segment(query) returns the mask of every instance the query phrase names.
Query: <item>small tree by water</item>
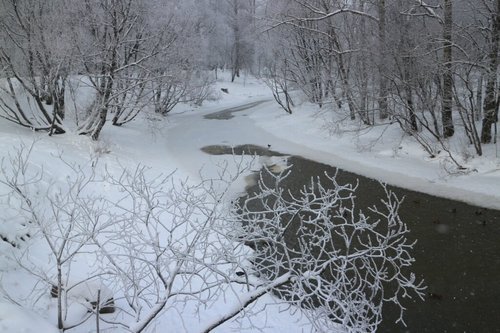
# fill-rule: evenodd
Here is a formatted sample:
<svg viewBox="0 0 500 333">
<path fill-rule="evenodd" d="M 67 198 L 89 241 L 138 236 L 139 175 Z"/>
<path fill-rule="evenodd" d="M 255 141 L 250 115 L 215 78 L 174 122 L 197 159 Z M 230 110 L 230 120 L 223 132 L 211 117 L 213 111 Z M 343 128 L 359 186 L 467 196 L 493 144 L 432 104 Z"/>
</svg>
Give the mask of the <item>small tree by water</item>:
<svg viewBox="0 0 500 333">
<path fill-rule="evenodd" d="M 414 261 L 411 253 L 415 243 L 407 238 L 409 230 L 397 213 L 402 200 L 384 186 L 386 197 L 382 198 L 379 207 L 370 207 L 366 213 L 356 208 L 355 186 L 350 184 L 342 185 L 337 182 L 335 176 L 327 176 L 328 184 L 314 178 L 297 193 L 284 189 L 282 182 L 290 173 L 289 169 L 276 174 L 265 168 L 265 173 L 260 176 L 258 192 L 239 201 L 236 205 L 236 211 L 241 227 L 241 238 L 254 249 L 252 274 L 264 280 L 272 281 L 288 275 L 287 283 L 279 286 L 273 290 L 285 301 L 295 305 L 314 310 L 314 321 L 320 331 L 327 327 L 334 331 L 338 330 L 350 332 L 375 332 L 382 320 L 382 310 L 384 303 L 393 302 L 400 310 L 399 322 L 404 324 L 402 299 L 409 297 L 423 298 L 425 288 L 422 281 L 417 281 L 414 274 L 408 271 Z"/>
</svg>

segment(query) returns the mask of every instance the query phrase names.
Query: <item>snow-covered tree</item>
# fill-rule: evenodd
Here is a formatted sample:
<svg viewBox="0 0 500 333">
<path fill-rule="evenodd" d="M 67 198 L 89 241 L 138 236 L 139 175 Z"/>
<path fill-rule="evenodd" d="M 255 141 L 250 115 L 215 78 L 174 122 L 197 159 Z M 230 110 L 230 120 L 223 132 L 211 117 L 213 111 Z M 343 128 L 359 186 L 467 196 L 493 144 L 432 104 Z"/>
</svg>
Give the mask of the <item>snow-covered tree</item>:
<svg viewBox="0 0 500 333">
<path fill-rule="evenodd" d="M 390 301 L 399 307 L 403 322 L 404 297 L 422 297 L 423 286 L 409 270 L 414 259 L 411 254 L 414 243 L 407 238 L 409 230 L 397 213 L 401 200 L 388 190 L 380 205 L 365 212 L 356 209 L 355 186 L 338 184 L 334 176 L 326 176 L 326 180 L 314 179 L 297 193 L 287 192 L 281 184 L 289 172 L 274 173 L 269 170 L 260 175 L 259 193 L 229 203 L 228 191 L 247 166 L 240 159 L 235 170 L 226 163 L 217 179 L 207 179 L 196 182 L 175 179 L 175 173 L 163 176 L 152 175 L 143 167 L 98 175 L 95 162 L 83 169 L 67 163 L 65 182 L 58 181 L 29 164 L 29 149 L 4 162 L 0 185 L 3 200 L 18 205 L 22 214 L 19 223 L 29 225 L 32 237 L 19 251 L 18 262 L 42 283 L 57 299 L 57 325 L 62 330 L 82 324 L 93 316 L 97 326 L 120 327 L 132 332 L 142 332 L 164 316 L 179 316 L 180 308 L 201 314 L 206 308 L 224 301 L 225 305 L 215 317 L 203 320 L 195 326 L 202 332 L 208 332 L 230 321 L 244 318 L 257 300 L 271 293 L 275 295 L 275 303 L 288 304 L 309 314 L 311 322 L 319 331 L 337 329 L 352 332 L 375 332 L 382 319 L 382 305 Z M 39 241 L 43 244 L 53 260 L 47 265 L 31 259 L 29 246 Z M 101 316 L 98 310 L 112 305 L 114 312 Z M 75 311 L 75 303 L 84 305 L 83 312 Z M 83 271 L 89 275 L 76 278 L 73 273 Z M 94 287 L 83 294 L 80 289 Z M 19 171 L 7 172 L 17 165 Z M 16 295 L 10 294 L 10 298 L 17 302 Z M 78 267 L 81 257 L 85 266 Z M 94 261 L 89 267 L 89 257 Z"/>
<path fill-rule="evenodd" d="M 492 133 L 491 135 L 492 126 L 498 122 L 499 107 L 500 95 L 498 91 L 498 66 L 499 64 L 498 55 L 500 47 L 500 1 L 490 1 L 485 4 L 490 15 L 489 33 L 489 50 L 487 60 L 487 73 L 486 94 L 484 104 L 484 116 L 482 126 L 481 141 L 484 143 L 490 143 L 492 140 Z M 495 126 L 495 135 L 497 132 Z"/>
<path fill-rule="evenodd" d="M 295 192 L 285 189 L 282 183 L 290 171 L 275 173 L 268 170 L 265 174 L 261 174 L 258 193 L 240 200 L 235 209 L 236 215 L 241 224 L 240 239 L 254 249 L 251 259 L 253 265 L 246 274 L 259 276 L 261 281 L 287 280 L 282 284 L 273 287 L 273 292 L 288 302 L 297 306 L 315 309 L 312 320 L 317 323 L 330 323 L 348 332 L 375 332 L 382 319 L 383 303 L 392 302 L 400 309 L 401 313 L 399 320 L 404 323 L 403 315 L 404 309 L 403 299 L 407 297 L 423 297 L 423 286 L 409 270 L 414 260 L 411 254 L 414 243 L 407 239 L 409 230 L 397 213 L 402 201 L 386 188 L 386 197 L 381 199 L 381 205 L 364 211 L 356 207 L 355 186 L 348 184 L 339 184 L 334 176 L 326 175 L 323 180 L 313 179 L 301 189 Z"/>
<path fill-rule="evenodd" d="M 1 10 L 0 17 L 0 64 L 2 81 L 0 83 L 0 116 L 9 121 L 37 131 L 46 131 L 52 134 L 65 133 L 63 122 L 65 115 L 65 93 L 70 64 L 71 51 L 68 47 L 68 40 L 64 32 L 67 26 L 67 18 L 64 14 L 64 0 L 45 2 L 29 0 L 1 0 L 0 5 Z"/>
</svg>

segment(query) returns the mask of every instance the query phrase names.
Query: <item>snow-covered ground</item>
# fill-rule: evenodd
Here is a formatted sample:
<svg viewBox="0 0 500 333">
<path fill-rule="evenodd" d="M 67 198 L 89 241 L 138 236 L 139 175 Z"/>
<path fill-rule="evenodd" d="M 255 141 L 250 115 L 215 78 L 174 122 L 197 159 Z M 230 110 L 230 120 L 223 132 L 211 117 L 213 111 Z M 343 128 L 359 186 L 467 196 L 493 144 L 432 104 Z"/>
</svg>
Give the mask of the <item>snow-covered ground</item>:
<svg viewBox="0 0 500 333">
<path fill-rule="evenodd" d="M 442 150 L 437 157 L 431 158 L 413 138 L 404 135 L 397 124 L 378 126 L 368 129 L 363 129 L 340 116 L 332 113 L 326 105 L 322 110 L 308 103 L 303 103 L 294 109 L 294 114 L 287 114 L 273 102 L 272 97 L 263 84 L 254 79 L 246 78 L 246 82 L 229 83 L 220 81 L 218 85 L 229 89 L 230 95 L 223 94 L 223 99 L 215 104 L 221 109 L 235 105 L 257 101 L 269 101 L 246 111 L 234 113 L 235 118 L 222 125 L 216 121 L 208 122 L 191 113 L 173 115 L 170 119 L 172 125 L 171 138 L 182 137 L 182 142 L 192 147 L 213 144 L 221 144 L 232 145 L 245 144 L 271 145 L 273 150 L 288 154 L 295 154 L 337 167 L 393 185 L 417 191 L 470 203 L 484 207 L 500 209 L 500 145 L 484 145 L 484 157 L 473 157 L 471 146 L 453 139 L 447 142 L 454 157 L 467 171 L 459 171 L 452 163 L 447 153 L 436 144 L 437 150 Z M 183 146 L 170 144 L 168 147 L 176 151 L 176 156 L 182 155 Z M 213 111 L 212 105 L 199 111 L 203 114 Z M 175 126 L 189 121 L 190 126 Z M 186 130 L 191 132 L 184 134 Z"/>
<path fill-rule="evenodd" d="M 467 144 L 450 141 L 452 155 L 468 170 L 461 173 L 453 164 L 447 153 L 440 148 L 441 152 L 436 158 L 430 158 L 423 148 L 410 137 L 403 136 L 398 125 L 381 126 L 363 130 L 349 124 L 335 123 L 339 117 L 331 114 L 328 110 L 319 110 L 314 106 L 305 104 L 295 110 L 295 114 L 291 115 L 285 114 L 272 105 L 255 112 L 250 115 L 256 126 L 272 134 L 278 138 L 294 142 L 304 148 L 291 151 L 279 144 L 273 145 L 274 149 L 286 151 L 328 164 L 393 185 L 433 195 L 470 203 L 484 207 L 500 209 L 500 148 L 492 144 L 484 147 L 485 152 L 483 157 L 473 157 Z"/>
<path fill-rule="evenodd" d="M 49 324 L 46 320 L 42 318 L 37 314 L 12 304 L 4 303 L 0 302 L 0 329 L 2 332 L 25 333 L 55 333 L 59 332 L 54 326 Z"/>
<path fill-rule="evenodd" d="M 450 166 L 444 153 L 433 159 L 429 158 L 421 148 L 409 138 L 403 137 L 397 125 L 383 126 L 360 132 L 347 123 L 336 122 L 326 106 L 322 111 L 304 102 L 292 115 L 287 114 L 274 103 L 266 86 L 251 77 L 242 77 L 235 83 L 219 81 L 216 89 L 227 88 L 230 94 L 220 92 L 221 100 L 208 102 L 202 107 L 180 106 L 164 120 L 140 118 L 124 127 L 118 128 L 108 125 L 103 130 L 101 140 L 95 143 L 84 137 L 70 133 L 49 138 L 45 134 L 35 133 L 0 120 L 0 158 L 5 158 L 22 144 L 29 146 L 36 140 L 30 160 L 32 165 L 52 176 L 53 180 L 63 182 L 68 171 L 64 163 L 54 161 L 56 156 L 62 156 L 64 160 L 88 168 L 94 158 L 99 155 L 101 169 L 116 170 L 123 168 L 135 168 L 138 163 L 148 166 L 153 174 L 176 172 L 175 177 L 196 181 L 200 177 L 214 177 L 226 157 L 207 155 L 199 149 L 208 145 L 222 145 L 235 146 L 241 144 L 271 145 L 272 149 L 287 154 L 296 154 L 395 185 L 427 193 L 477 204 L 482 206 L 500 209 L 500 159 L 496 157 L 495 146 L 487 147 L 483 158 L 469 158 L 462 145 L 456 144 L 457 156 L 470 171 L 466 174 L 451 174 L 446 171 Z M 269 332 L 303 332 L 311 329 L 300 312 L 291 313 L 278 306 L 265 306 L 274 301 L 270 295 L 259 301 L 254 310 L 258 314 L 243 325 Z M 152 326 L 151 331 L 164 331 L 163 326 L 190 332 L 230 306 L 228 298 L 209 308 L 200 316 L 190 312 L 176 312 L 171 318 L 166 314 L 157 325 Z M 3 288 L 10 291 L 20 289 L 30 295 L 30 280 L 25 273 L 13 270 L 16 264 L 6 258 L 11 249 L 3 244 L 1 248 L 0 274 L 3 270 Z M 41 327 L 39 319 L 16 308 L 0 304 L 0 327 L 9 327 L 9 332 L 16 332 L 15 318 L 19 318 L 19 332 L 24 332 L 20 326 L 25 321 Z M 227 120 L 215 120 L 202 118 L 208 113 L 263 100 L 259 106 L 234 113 L 234 118 Z M 53 314 L 53 306 L 47 294 L 44 299 L 24 299 L 22 305 L 40 310 L 40 303 L 48 310 L 40 315 Z M 221 328 L 219 332 L 238 331 L 242 327 L 229 324 Z M 235 186 L 233 195 L 243 190 L 244 183 L 241 179 Z M 2 223 L 15 217 L 15 212 L 7 211 Z M 80 332 L 92 331 L 89 327 L 83 326 L 73 331 Z M 56 322 L 54 317 L 46 318 L 53 327 Z M 269 161 L 258 159 L 256 167 Z M 37 253 L 38 260 L 43 260 L 45 254 Z M 96 186 L 95 191 L 104 191 Z"/>
<path fill-rule="evenodd" d="M 180 118 L 187 114 L 199 116 L 224 108 L 244 104 L 250 98 L 245 92 L 249 86 L 252 92 L 266 98 L 265 87 L 252 83 L 242 83 L 240 92 L 236 94 L 239 88 L 234 88 L 235 98 L 208 103 L 204 108 L 194 108 L 181 105 L 173 116 L 162 120 L 146 117 L 121 128 L 106 126 L 99 142 L 93 142 L 87 137 L 70 133 L 60 136 L 49 137 L 43 133 L 35 133 L 0 119 L 0 158 L 4 166 L 3 175 L 9 177 L 16 171 L 9 169 L 11 159 L 23 146 L 25 153 L 32 147 L 29 159 L 28 177 L 40 171 L 44 174 L 43 186 L 64 187 L 68 177 L 74 177 L 74 168 L 88 173 L 93 169 L 99 178 L 108 172 L 118 177 L 122 169 L 133 170 L 139 165 L 148 166 L 148 173 L 153 178 L 157 175 L 175 172 L 175 179 L 196 183 L 200 180 L 200 168 L 204 177 L 215 177 L 223 158 L 216 161 L 204 160 L 205 155 L 195 147 L 197 151 L 191 152 L 193 142 L 199 143 L 199 147 L 203 146 L 195 134 L 190 141 L 180 144 L 171 140 Z M 49 295 L 50 287 L 35 275 L 46 269 L 49 275 L 54 273 L 54 261 L 42 239 L 36 240 L 32 238 L 28 247 L 22 245 L 20 250 L 12 248 L 7 242 L 0 242 L 0 280 L 3 302 L 0 306 L 0 331 L 19 332 L 33 332 L 38 327 L 42 333 L 57 331 L 56 301 Z M 274 297 L 266 295 L 244 313 L 249 317 L 238 322 L 229 322 L 214 330 L 219 332 L 242 331 L 267 331 L 308 332 L 312 328 L 304 314 L 285 305 L 279 305 Z M 147 332 L 165 331 L 186 332 L 197 332 L 216 318 L 232 309 L 239 302 L 232 291 L 216 302 L 204 305 L 201 311 L 193 306 L 184 306 L 178 309 L 170 309 L 149 327 Z M 0 186 L 0 209 L 5 212 L 0 219 L 0 234 L 12 236 L 11 240 L 17 241 L 26 234 L 25 223 L 21 226 L 22 218 L 19 209 L 19 203 L 6 197 L 7 187 Z M 93 254 L 89 253 L 88 258 L 80 255 L 71 268 L 71 275 L 84 279 L 92 264 Z M 75 323 L 86 316 L 86 308 L 78 304 L 85 295 L 79 295 L 69 307 L 69 324 Z M 121 196 L 99 181 L 85 190 L 114 200 Z M 17 268 L 18 264 L 13 258 L 25 254 L 34 268 L 31 272 Z M 90 320 L 84 324 L 72 330 L 75 332 L 95 332 L 95 324 Z M 236 192 L 242 191 L 244 184 L 244 176 L 232 186 Z M 173 154 L 169 149 L 173 145 L 179 146 L 185 157 Z M 117 332 L 125 331 L 116 327 L 110 331 Z M 15 302 L 23 307 L 7 304 Z M 209 128 L 200 131 L 211 132 Z M 96 159 L 100 160 L 95 168 Z M 39 316 L 32 315 L 34 310 Z M 102 324 L 105 332 L 107 326 Z"/>
</svg>

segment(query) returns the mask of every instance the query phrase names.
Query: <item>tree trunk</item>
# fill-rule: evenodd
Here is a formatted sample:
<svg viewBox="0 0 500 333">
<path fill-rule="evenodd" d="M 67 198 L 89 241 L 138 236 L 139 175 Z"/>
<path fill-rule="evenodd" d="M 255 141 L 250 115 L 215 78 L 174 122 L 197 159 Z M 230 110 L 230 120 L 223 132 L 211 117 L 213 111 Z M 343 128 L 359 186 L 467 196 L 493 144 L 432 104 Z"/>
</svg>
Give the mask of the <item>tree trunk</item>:
<svg viewBox="0 0 500 333">
<path fill-rule="evenodd" d="M 483 81 L 484 75 L 481 73 L 477 83 L 476 104 L 476 110 L 477 110 L 474 115 L 474 120 L 477 121 L 481 120 L 483 108 Z"/>
<path fill-rule="evenodd" d="M 359 113 L 359 109 L 357 107 L 353 96 L 351 90 L 349 83 L 348 73 L 345 65 L 345 61 L 342 53 L 340 52 L 336 56 L 338 67 L 339 75 L 344 95 L 347 100 L 348 105 L 350 112 L 350 119 L 355 120 L 357 115 L 359 115 L 364 123 L 369 124 L 369 120 L 366 119 L 363 115 Z M 333 43 L 334 49 L 341 50 L 340 42 L 337 35 L 332 28 L 330 37 Z"/>
<path fill-rule="evenodd" d="M 65 77 L 59 76 L 55 85 L 54 104 L 56 105 L 57 109 L 57 113 L 58 117 L 62 120 L 64 120 L 66 114 L 65 113 L 65 100 L 66 82 L 67 78 Z"/>
<path fill-rule="evenodd" d="M 445 138 L 453 136 L 454 132 L 454 127 L 452 114 L 453 92 L 452 59 L 453 61 L 452 52 L 452 27 L 453 21 L 452 8 L 452 0 L 444 0 L 444 21 L 443 36 L 444 40 L 443 59 L 443 81 L 442 104 L 442 117 L 443 135 Z"/>
<path fill-rule="evenodd" d="M 388 118 L 388 104 L 387 99 L 388 91 L 387 84 L 385 60 L 386 50 L 386 12 L 385 8 L 386 4 L 385 0 L 379 0 L 378 6 L 379 22 L 378 26 L 379 30 L 378 32 L 379 36 L 379 94 L 378 99 L 379 115 L 380 119 L 384 120 Z"/>
<path fill-rule="evenodd" d="M 405 93 L 407 113 L 405 116 L 405 120 L 404 122 L 406 126 L 405 130 L 410 133 L 414 132 L 418 132 L 418 126 L 413 99 L 413 92 L 411 83 L 412 63 L 411 55 L 408 54 L 407 56 L 403 57 L 403 71 L 405 86 Z M 411 130 L 408 130 L 408 125 L 410 126 Z"/>
<path fill-rule="evenodd" d="M 103 127 L 106 122 L 109 108 L 109 102 L 113 87 L 112 79 L 110 79 L 107 84 L 103 99 L 102 100 L 103 103 L 100 107 L 98 116 L 97 123 L 92 130 L 91 135 L 92 140 L 97 141 L 99 137 L 101 131 Z"/>
<path fill-rule="evenodd" d="M 62 300 L 63 298 L 63 290 L 62 271 L 61 264 L 58 257 L 57 268 L 57 284 L 58 292 L 57 296 L 58 308 L 57 318 L 58 324 L 58 329 L 61 331 L 65 330 L 64 329 L 64 323 L 62 306 L 63 306 Z"/>
<path fill-rule="evenodd" d="M 492 44 L 489 56 L 489 71 L 487 75 L 486 94 L 484 104 L 483 118 L 481 138 L 481 143 L 491 143 L 492 139 L 492 125 L 498 121 L 497 112 L 497 101 L 496 92 L 498 65 L 498 58 L 500 35 L 500 0 L 496 0 L 497 6 L 496 13 L 493 13 L 492 21 L 493 23 L 491 40 Z"/>
<path fill-rule="evenodd" d="M 238 19 L 239 9 L 238 7 L 239 5 L 236 0 L 233 4 L 235 22 L 233 24 L 233 31 L 235 40 L 234 41 L 233 54 L 232 73 L 231 82 L 234 82 L 235 78 L 240 76 L 241 56 L 241 42 L 240 29 L 238 25 L 239 24 Z"/>
</svg>

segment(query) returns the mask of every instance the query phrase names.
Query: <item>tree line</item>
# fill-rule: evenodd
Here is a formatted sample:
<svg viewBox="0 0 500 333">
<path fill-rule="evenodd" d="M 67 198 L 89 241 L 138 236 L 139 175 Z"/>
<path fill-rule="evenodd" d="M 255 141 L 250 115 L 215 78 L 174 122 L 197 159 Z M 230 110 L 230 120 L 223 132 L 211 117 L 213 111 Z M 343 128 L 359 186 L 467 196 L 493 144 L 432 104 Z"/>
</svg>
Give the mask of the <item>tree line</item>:
<svg viewBox="0 0 500 333">
<path fill-rule="evenodd" d="M 235 76 L 239 76 L 240 56 L 234 57 L 230 54 L 242 54 L 247 51 L 237 43 L 235 49 L 223 38 L 211 38 L 213 34 L 224 35 L 241 14 L 239 6 L 230 7 L 231 0 L 220 6 L 218 2 L 194 0 L 190 1 L 78 0 L 39 1 L 35 0 L 0 0 L 0 7 L 0 103 L 0 117 L 35 131 L 47 131 L 50 135 L 66 133 L 69 120 L 76 125 L 76 131 L 97 140 L 105 123 L 109 121 L 114 125 L 121 126 L 132 120 L 144 109 L 151 109 L 158 114 L 166 115 L 180 102 L 200 104 L 211 94 L 210 85 L 213 80 L 206 72 L 211 66 L 224 67 L 226 62 L 236 58 L 237 66 L 231 66 Z M 236 29 L 235 38 L 246 31 Z"/>
<path fill-rule="evenodd" d="M 332 108 L 335 112 L 347 112 L 351 120 L 358 119 L 365 127 L 390 121 L 399 123 L 403 131 L 414 137 L 432 156 L 438 152 L 428 143 L 433 139 L 445 144 L 446 139 L 460 133 L 475 149 L 476 155 L 482 155 L 482 146 L 495 140 L 499 101 L 498 86 L 498 61 L 500 18 L 500 1 L 438 0 L 391 1 L 379 0 L 333 1 L 329 0 L 289 1 L 270 2 L 266 10 L 269 53 L 265 76 L 269 78 L 272 86 L 282 93 L 277 98 L 288 112 L 292 111 L 288 92 L 295 87 L 302 90 L 311 102 Z M 465 130 L 456 131 L 457 127 Z"/>
<path fill-rule="evenodd" d="M 97 140 L 104 124 L 109 120 L 116 126 L 124 125 L 146 107 L 165 115 L 180 102 L 200 103 L 210 95 L 210 84 L 221 69 L 230 69 L 233 82 L 244 70 L 262 78 L 271 88 L 277 102 L 289 113 L 294 109 L 291 90 L 301 90 L 309 101 L 358 121 L 364 126 L 396 122 L 434 157 L 438 150 L 430 141 L 438 141 L 445 148 L 446 139 L 460 134 L 482 156 L 482 146 L 496 141 L 499 102 L 498 83 L 498 64 L 500 17 L 500 0 L 355 0 L 351 1 L 329 0 L 199 0 L 179 1 L 85 0 L 57 0 L 46 2 L 31 0 L 1 0 L 0 33 L 2 37 L 0 48 L 0 74 L 4 79 L 1 86 L 0 116 L 23 126 L 53 134 L 65 132 L 64 120 L 67 115 L 69 90 L 74 91 L 76 77 L 80 91 L 87 91 L 86 102 L 75 114 L 79 133 L 88 135 Z M 25 95 L 29 96 L 29 106 L 25 105 Z"/>
</svg>

